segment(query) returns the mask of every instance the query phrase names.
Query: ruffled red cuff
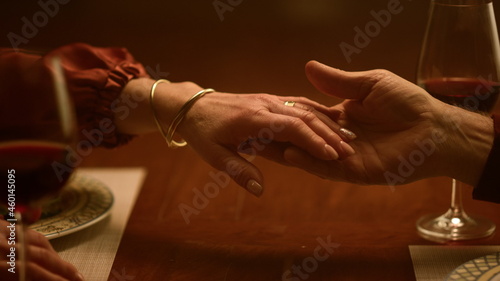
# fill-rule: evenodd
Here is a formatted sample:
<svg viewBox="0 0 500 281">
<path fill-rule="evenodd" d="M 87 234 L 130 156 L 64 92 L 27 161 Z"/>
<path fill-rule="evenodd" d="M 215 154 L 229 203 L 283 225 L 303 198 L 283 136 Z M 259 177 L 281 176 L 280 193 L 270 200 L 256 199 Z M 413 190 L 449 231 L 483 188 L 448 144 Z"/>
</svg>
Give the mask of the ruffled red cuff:
<svg viewBox="0 0 500 281">
<path fill-rule="evenodd" d="M 121 91 L 131 79 L 148 76 L 143 66 L 135 60 L 131 54 L 124 48 L 98 48 L 84 44 L 78 43 L 61 47 L 50 52 L 43 59 L 43 63 L 46 67 L 50 67 L 50 58 L 56 56 L 61 57 L 61 63 L 66 75 L 68 89 L 71 94 L 75 104 L 79 127 L 80 139 L 91 139 L 94 143 L 98 141 L 99 146 L 111 148 L 127 143 L 133 136 L 119 133 L 114 125 L 114 115 L 123 109 L 118 107 Z"/>
<path fill-rule="evenodd" d="M 491 150 L 481 177 L 478 183 L 475 187 L 473 191 L 473 197 L 474 199 L 498 203 L 500 203 L 500 115 L 492 115 L 494 123 L 495 137 L 493 146 Z"/>
<path fill-rule="evenodd" d="M 55 56 L 60 57 L 68 89 L 75 104 L 78 123 L 79 140 L 89 140 L 94 146 L 115 147 L 126 143 L 134 136 L 119 133 L 114 124 L 115 115 L 125 118 L 123 104 L 119 106 L 120 102 L 121 91 L 131 79 L 148 76 L 143 66 L 135 60 L 125 48 L 97 48 L 85 44 L 77 43 L 58 48 L 43 56 L 37 53 L 17 52 L 11 49 L 0 49 L 0 102 L 22 92 L 32 95 L 49 95 L 53 89 L 51 70 L 51 59 Z M 9 118 L 9 112 L 0 112 L 0 118 Z M 35 106 L 44 106 L 42 103 Z"/>
</svg>

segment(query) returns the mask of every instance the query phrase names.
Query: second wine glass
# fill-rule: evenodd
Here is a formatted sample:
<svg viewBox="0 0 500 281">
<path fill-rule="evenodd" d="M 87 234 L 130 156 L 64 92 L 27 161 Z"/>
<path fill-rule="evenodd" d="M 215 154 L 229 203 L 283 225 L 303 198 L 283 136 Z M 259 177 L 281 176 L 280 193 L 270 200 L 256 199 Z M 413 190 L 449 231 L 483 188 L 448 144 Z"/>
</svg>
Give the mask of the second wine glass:
<svg viewBox="0 0 500 281">
<path fill-rule="evenodd" d="M 430 13 L 417 73 L 417 83 L 436 98 L 444 102 L 476 112 L 490 112 L 496 103 L 500 89 L 500 50 L 497 30 L 492 0 L 431 0 Z M 448 211 L 441 215 L 428 215 L 421 218 L 417 223 L 417 228 L 420 234 L 425 238 L 439 242 L 480 238 L 491 235 L 495 229 L 495 225 L 487 219 L 479 217 L 469 216 L 464 210 L 461 196 L 462 190 L 460 181 L 453 179 L 451 205 Z"/>
</svg>

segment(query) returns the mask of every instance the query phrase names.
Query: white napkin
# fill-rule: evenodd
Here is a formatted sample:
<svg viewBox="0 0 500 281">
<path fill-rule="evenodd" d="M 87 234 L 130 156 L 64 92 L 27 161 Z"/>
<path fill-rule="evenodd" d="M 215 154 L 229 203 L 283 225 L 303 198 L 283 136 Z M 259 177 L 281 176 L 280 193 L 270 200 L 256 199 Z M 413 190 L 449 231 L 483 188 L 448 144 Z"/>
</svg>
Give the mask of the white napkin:
<svg viewBox="0 0 500 281">
<path fill-rule="evenodd" d="M 115 201 L 109 217 L 98 223 L 85 229 L 69 235 L 51 240 L 53 246 L 63 259 L 75 265 L 84 276 L 87 281 L 98 281 L 107 280 L 110 272 L 121 273 L 122 269 L 112 269 L 113 262 L 131 211 L 134 205 L 141 186 L 147 171 L 143 168 L 96 168 L 94 169 L 84 168 L 77 170 L 77 173 L 90 176 L 101 181 L 109 187 L 114 195 Z"/>
</svg>

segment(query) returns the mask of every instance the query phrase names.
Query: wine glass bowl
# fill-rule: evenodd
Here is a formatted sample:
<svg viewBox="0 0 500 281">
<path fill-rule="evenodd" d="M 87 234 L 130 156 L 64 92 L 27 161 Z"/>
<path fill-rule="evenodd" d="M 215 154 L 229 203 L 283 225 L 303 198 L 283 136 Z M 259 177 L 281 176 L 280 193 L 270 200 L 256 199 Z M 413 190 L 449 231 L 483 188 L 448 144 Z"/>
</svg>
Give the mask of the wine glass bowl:
<svg viewBox="0 0 500 281">
<path fill-rule="evenodd" d="M 38 65 L 22 72 L 18 69 L 13 69 L 12 73 L 2 73 L 0 80 L 2 87 L 0 94 L 0 169 L 8 180 L 8 186 L 0 191 L 0 205 L 8 209 L 5 219 L 16 226 L 16 238 L 15 243 L 19 265 L 17 270 L 20 281 L 26 280 L 26 272 L 24 266 L 26 262 L 24 232 L 26 225 L 24 215 L 29 216 L 32 211 L 40 208 L 43 202 L 60 191 L 72 174 L 73 169 L 70 165 L 66 165 L 68 153 L 75 140 L 75 122 L 73 105 L 69 98 L 60 61 L 55 57 L 45 65 Z"/>
<path fill-rule="evenodd" d="M 497 101 L 500 89 L 500 48 L 492 0 L 432 0 L 426 32 L 417 70 L 417 84 L 436 98 L 446 103 L 464 108 L 471 111 L 486 113 L 491 112 Z M 451 206 L 448 211 L 441 215 L 427 215 L 417 220 L 417 228 L 420 235 L 427 239 L 440 242 L 474 239 L 490 236 L 495 230 L 495 224 L 485 218 L 469 215 L 464 211 L 462 203 L 462 184 L 453 178 Z"/>
<path fill-rule="evenodd" d="M 428 23 L 420 57 L 417 78 L 418 82 L 424 81 L 434 78 L 450 77 L 465 78 L 477 78 L 481 76 L 485 79 L 492 77 L 493 81 L 498 81 L 500 52 L 497 29 L 492 0 L 431 0 Z"/>
<path fill-rule="evenodd" d="M 34 80 L 28 81 L 27 85 L 18 85 L 2 79 L 6 89 L 0 95 L 0 168 L 4 171 L 15 170 L 16 192 L 16 203 L 23 207 L 40 206 L 39 201 L 58 192 L 68 179 L 71 174 L 72 168 L 65 164 L 68 151 L 75 140 L 75 122 L 73 106 L 68 96 L 59 60 L 54 59 L 49 68 L 41 68 L 32 75 L 26 75 Z M 0 203 L 6 203 L 7 195 L 0 197 Z M 65 169 L 61 169 L 64 165 Z"/>
</svg>

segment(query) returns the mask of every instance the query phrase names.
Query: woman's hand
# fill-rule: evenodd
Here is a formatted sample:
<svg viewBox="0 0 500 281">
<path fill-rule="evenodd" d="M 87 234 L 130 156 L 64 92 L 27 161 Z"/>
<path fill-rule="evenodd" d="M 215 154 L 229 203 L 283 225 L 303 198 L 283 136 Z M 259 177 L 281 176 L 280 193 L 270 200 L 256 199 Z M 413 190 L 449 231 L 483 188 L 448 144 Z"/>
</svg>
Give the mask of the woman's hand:
<svg viewBox="0 0 500 281">
<path fill-rule="evenodd" d="M 257 168 L 238 153 L 263 156 L 280 163 L 286 163 L 283 158 L 284 150 L 289 147 L 301 148 L 317 158 L 324 160 L 334 160 L 346 157 L 354 153 L 353 149 L 347 144 L 355 136 L 342 134 L 339 125 L 334 122 L 326 115 L 328 108 L 303 97 L 283 97 L 264 94 L 232 94 L 216 92 L 205 95 L 195 103 L 186 116 L 178 130 L 179 134 L 209 163 L 214 167 L 227 173 L 239 184 L 257 196 L 261 196 L 263 177 Z"/>
<path fill-rule="evenodd" d="M 48 240 L 41 234 L 33 230 L 27 229 L 25 238 L 27 245 L 26 251 L 29 258 L 27 270 L 28 281 L 84 281 L 83 276 L 78 272 L 74 266 L 69 263 L 62 260 L 52 247 Z M 20 264 L 18 258 L 18 254 L 16 251 L 15 274 L 8 271 L 11 267 L 7 255 L 11 254 L 10 248 L 15 246 L 8 244 L 8 237 L 10 237 L 10 229 L 7 227 L 11 224 L 0 217 L 0 280 L 5 281 L 18 281 L 18 272 Z"/>
<path fill-rule="evenodd" d="M 340 112 L 337 122 L 342 126 L 351 130 L 358 136 L 351 144 L 356 151 L 355 155 L 336 161 L 327 161 L 315 158 L 297 149 L 288 149 L 285 154 L 285 158 L 294 165 L 325 178 L 365 184 L 385 184 L 394 185 L 408 183 L 425 177 L 440 176 L 451 176 L 472 184 L 478 177 L 492 144 L 493 136 L 492 122 L 490 118 L 445 104 L 435 99 L 419 87 L 387 71 L 377 70 L 362 72 L 344 72 L 316 62 L 311 62 L 306 65 L 306 74 L 313 85 L 325 94 L 337 96 L 347 100 L 329 109 L 334 112 Z"/>
<path fill-rule="evenodd" d="M 331 111 L 326 107 L 303 97 L 283 97 L 264 94 L 234 94 L 215 92 L 207 94 L 196 101 L 179 125 L 176 132 L 202 157 L 215 168 L 225 172 L 240 185 L 258 197 L 262 194 L 263 177 L 258 169 L 239 154 L 257 154 L 281 163 L 287 164 L 283 157 L 284 150 L 289 147 L 301 148 L 320 160 L 331 160 L 344 158 L 354 153 L 352 147 L 347 143 L 356 137 L 331 120 Z M 139 134 L 158 130 L 151 109 L 149 94 L 154 81 L 150 79 L 136 79 L 129 82 L 122 93 L 122 101 L 139 101 L 125 118 L 116 118 L 115 122 L 120 132 L 131 134 Z M 167 130 L 181 107 L 202 88 L 194 83 L 188 82 L 179 83 L 161 83 L 157 85 L 154 98 L 154 106 L 157 117 L 163 128 Z"/>
<path fill-rule="evenodd" d="M 263 176 L 256 167 L 239 154 L 257 154 L 278 162 L 287 164 L 283 157 L 284 150 L 289 147 L 298 147 L 321 160 L 331 160 L 344 158 L 354 153 L 352 147 L 347 143 L 356 137 L 331 120 L 330 110 L 326 107 L 303 97 L 283 97 L 264 94 L 234 94 L 215 92 L 207 94 L 195 102 L 184 117 L 176 131 L 201 157 L 215 168 L 225 172 L 240 185 L 256 196 L 262 195 Z M 116 117 L 115 122 L 120 132 L 128 134 L 140 134 L 158 130 L 151 107 L 149 96 L 154 81 L 150 79 L 134 79 L 127 84 L 122 93 L 121 99 L 126 106 L 127 101 L 136 101 L 126 118 Z M 179 110 L 191 97 L 203 88 L 191 82 L 161 83 L 157 85 L 154 98 L 154 106 L 158 120 L 166 132 Z"/>
</svg>

